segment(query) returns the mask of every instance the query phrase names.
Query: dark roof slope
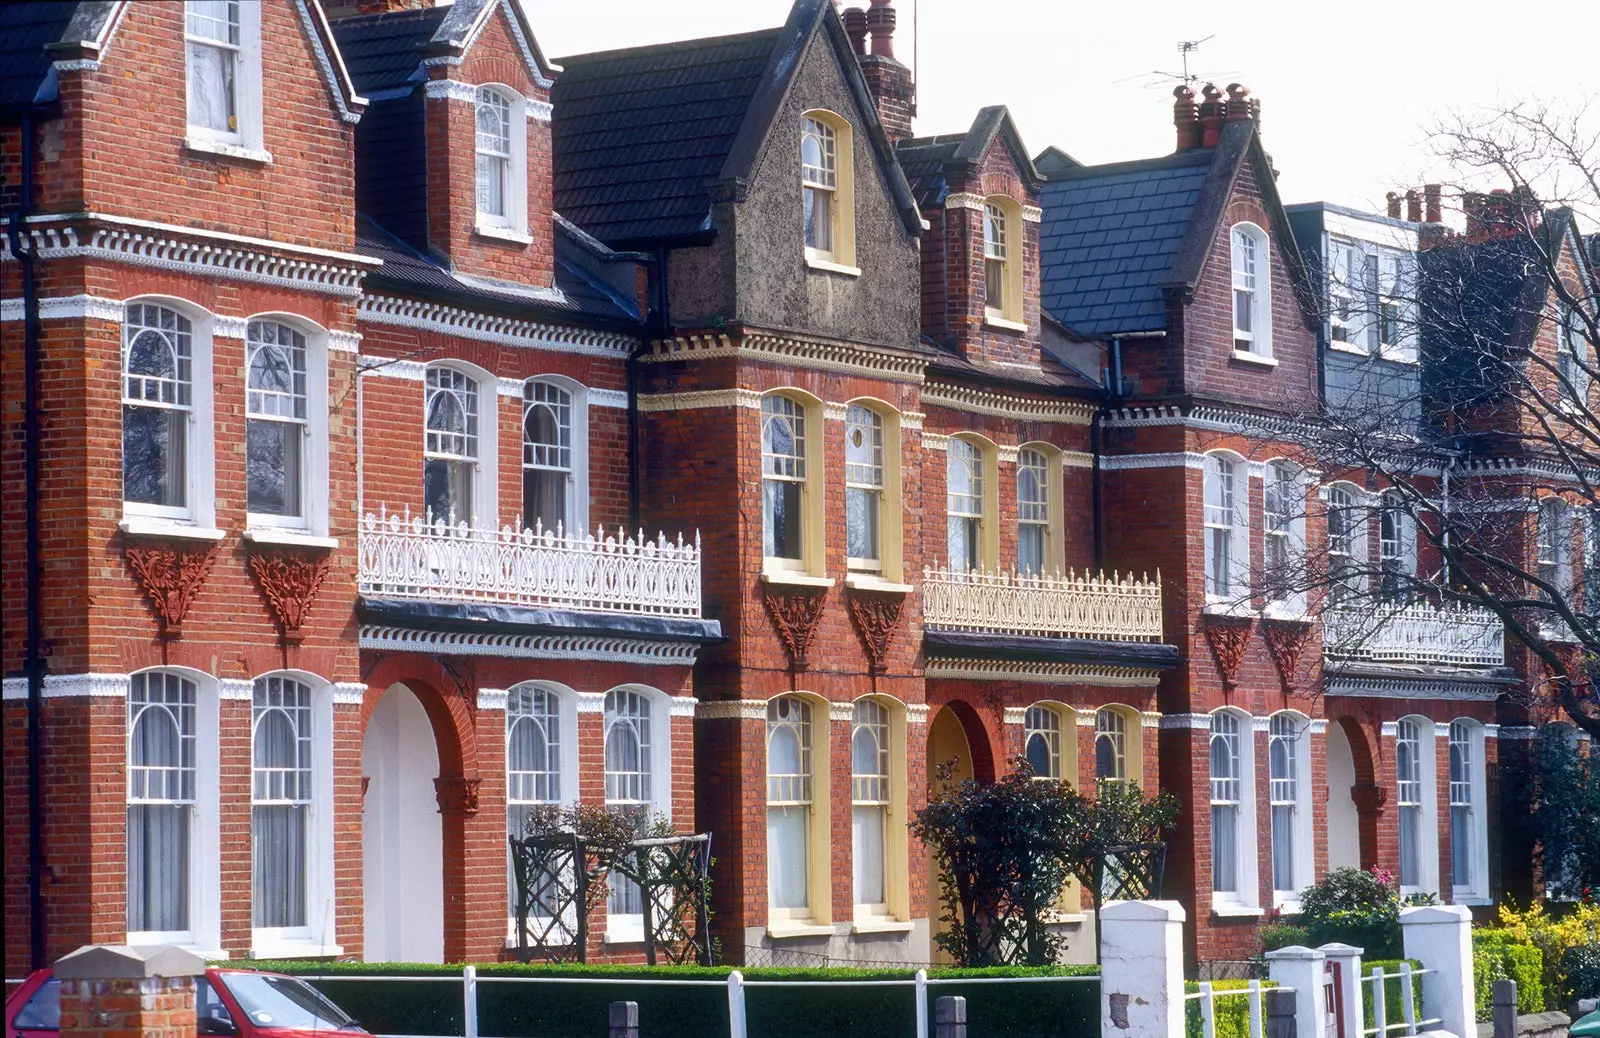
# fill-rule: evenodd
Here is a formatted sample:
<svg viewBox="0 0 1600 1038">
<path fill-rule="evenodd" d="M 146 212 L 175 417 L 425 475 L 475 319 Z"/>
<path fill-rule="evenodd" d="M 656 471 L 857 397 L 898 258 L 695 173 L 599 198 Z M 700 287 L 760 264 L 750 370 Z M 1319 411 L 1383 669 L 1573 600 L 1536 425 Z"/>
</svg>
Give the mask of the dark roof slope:
<svg viewBox="0 0 1600 1038">
<path fill-rule="evenodd" d="M 55 100 L 55 79 L 51 56 L 44 48 L 61 40 L 78 6 L 72 3 L 19 2 L 0 5 L 0 107 L 14 107 Z"/>
<path fill-rule="evenodd" d="M 1041 192 L 1041 304 L 1053 317 L 1079 334 L 1092 335 L 1159 330 L 1166 326 L 1162 285 L 1169 282 L 1213 159 L 1213 149 L 1186 151 L 1155 159 L 1056 170 Z"/>
<path fill-rule="evenodd" d="M 1028 154 L 1005 106 L 990 106 L 979 110 L 972 124 L 965 133 L 906 139 L 896 143 L 896 154 L 919 208 L 925 210 L 943 205 L 951 174 L 963 180 L 975 174 L 991 143 L 997 135 L 1002 137 L 1021 176 L 1035 189 L 1044 181 Z"/>
<path fill-rule="evenodd" d="M 560 59 L 564 71 L 552 92 L 555 207 L 596 237 L 611 244 L 680 238 L 706 229 L 711 205 L 707 185 L 722 169 L 775 47 L 780 29 Z"/>
<path fill-rule="evenodd" d="M 420 78 L 424 53 L 443 20 L 449 8 L 434 7 L 405 10 L 344 18 L 332 23 L 332 29 L 340 51 L 357 90 L 364 95 L 401 88 Z"/>
<path fill-rule="evenodd" d="M 927 137 L 906 139 L 897 143 L 896 152 L 919 208 L 925 211 L 942 207 L 948 190 L 946 167 L 965 138 L 966 134 L 946 134 Z"/>
</svg>

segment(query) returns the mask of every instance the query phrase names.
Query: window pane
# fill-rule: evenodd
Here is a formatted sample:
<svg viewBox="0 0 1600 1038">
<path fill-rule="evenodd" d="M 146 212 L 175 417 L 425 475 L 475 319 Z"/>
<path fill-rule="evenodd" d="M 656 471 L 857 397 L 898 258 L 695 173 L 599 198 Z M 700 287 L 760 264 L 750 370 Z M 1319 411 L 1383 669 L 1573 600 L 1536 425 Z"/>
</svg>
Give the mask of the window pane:
<svg viewBox="0 0 1600 1038">
<path fill-rule="evenodd" d="M 878 806 L 854 806 L 852 817 L 853 900 L 857 905 L 873 905 L 886 903 L 884 876 L 885 862 L 885 808 Z"/>
<path fill-rule="evenodd" d="M 1475 885 L 1472 873 L 1471 836 L 1471 826 L 1472 812 L 1470 806 L 1455 805 L 1451 806 L 1451 837 L 1453 886 L 1471 888 Z"/>
<path fill-rule="evenodd" d="M 1274 806 L 1271 811 L 1272 822 L 1273 882 L 1275 890 L 1292 891 L 1295 883 L 1293 830 L 1294 810 L 1293 806 Z"/>
<path fill-rule="evenodd" d="M 1236 893 L 1238 889 L 1236 860 L 1237 856 L 1237 808 L 1233 806 L 1221 806 L 1215 805 L 1211 808 L 1212 864 L 1212 889 L 1218 893 Z"/>
<path fill-rule="evenodd" d="M 453 524 L 464 523 L 470 526 L 474 525 L 472 486 L 473 470 L 468 463 L 433 459 L 425 461 L 424 482 L 424 501 L 429 522 L 445 521 Z"/>
<path fill-rule="evenodd" d="M 807 247 L 823 252 L 831 252 L 833 247 L 832 222 L 833 197 L 831 192 L 807 186 L 803 191 L 805 243 Z"/>
<path fill-rule="evenodd" d="M 301 516 L 301 499 L 302 425 L 251 418 L 246 425 L 247 511 L 282 516 Z"/>
<path fill-rule="evenodd" d="M 796 482 L 769 480 L 763 482 L 764 506 L 764 553 L 770 557 L 797 560 L 804 558 L 801 539 L 802 484 Z"/>
<path fill-rule="evenodd" d="M 187 45 L 188 61 L 188 125 L 222 133 L 232 133 L 238 130 L 236 96 L 238 52 L 233 50 L 191 41 Z"/>
<path fill-rule="evenodd" d="M 847 556 L 853 559 L 879 560 L 879 515 L 880 497 L 878 493 L 850 486 L 846 493 Z"/>
<path fill-rule="evenodd" d="M 767 847 L 769 878 L 769 894 L 773 908 L 800 909 L 808 908 L 808 835 L 810 808 L 802 806 L 769 808 L 767 812 Z"/>
<path fill-rule="evenodd" d="M 127 927 L 130 932 L 163 931 L 183 931 L 188 929 L 188 879 L 190 807 L 185 804 L 129 804 L 127 811 L 127 849 L 128 883 Z"/>
<path fill-rule="evenodd" d="M 576 532 L 568 528 L 567 496 L 568 474 L 557 471 L 525 467 L 523 475 L 523 522 L 525 526 L 536 530 Z"/>
</svg>

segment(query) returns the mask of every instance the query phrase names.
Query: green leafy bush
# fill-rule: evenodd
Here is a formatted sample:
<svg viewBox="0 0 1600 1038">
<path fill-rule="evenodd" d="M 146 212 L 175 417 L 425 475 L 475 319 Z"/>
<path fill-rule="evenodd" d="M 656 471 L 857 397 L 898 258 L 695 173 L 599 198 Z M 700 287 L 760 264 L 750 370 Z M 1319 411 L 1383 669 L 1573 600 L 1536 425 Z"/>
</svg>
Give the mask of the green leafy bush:
<svg viewBox="0 0 1600 1038">
<path fill-rule="evenodd" d="M 1287 923 L 1275 922 L 1263 926 L 1256 932 L 1263 953 L 1293 946 L 1309 946 L 1310 938 L 1306 927 Z"/>
<path fill-rule="evenodd" d="M 478 965 L 479 1031 L 508 1038 L 566 1038 L 573 1033 L 602 1028 L 611 1001 L 630 1000 L 639 1003 L 641 1021 L 646 1030 L 669 1024 L 673 1034 L 724 1035 L 728 1028 L 726 979 L 732 968 L 575 965 L 556 966 L 497 963 Z M 913 978 L 913 971 L 839 968 L 811 969 L 745 968 L 740 971 L 748 981 L 838 982 L 823 999 L 803 988 L 746 988 L 746 1008 L 751 1033 L 776 1038 L 843 1038 L 865 1034 L 903 1034 L 913 1028 L 915 1005 L 911 987 L 847 986 L 850 981 Z M 462 1035 L 463 1007 L 459 965 L 287 962 L 228 963 L 301 975 L 372 1031 L 403 1035 Z M 929 979 L 955 981 L 931 986 L 929 998 L 956 994 L 967 998 L 969 1019 L 989 1034 L 1018 1038 L 1073 1038 L 1098 1025 L 1099 983 L 1025 984 L 960 984 L 968 978 L 1096 977 L 1097 966 L 929 970 Z M 611 983 L 496 983 L 495 978 L 577 978 Z M 703 986 L 652 984 L 663 979 L 703 979 L 717 983 Z M 437 977 L 439 981 L 360 979 L 356 977 Z"/>
<path fill-rule="evenodd" d="M 1492 1019 L 1492 988 L 1494 980 L 1511 979 L 1518 983 L 1518 1013 L 1543 1012 L 1546 1006 L 1542 981 L 1544 960 L 1543 952 L 1537 947 L 1519 942 L 1510 934 L 1494 928 L 1476 928 L 1473 933 L 1473 951 L 1475 986 L 1474 997 L 1477 1020 L 1486 1021 Z"/>
<path fill-rule="evenodd" d="M 1369 960 L 1363 959 L 1361 963 L 1363 1020 L 1371 1020 L 1373 1016 L 1373 984 L 1366 979 L 1370 977 L 1374 968 L 1381 968 L 1384 974 L 1385 1023 L 1390 1024 L 1401 1024 L 1405 1020 L 1399 969 L 1402 961 L 1409 962 L 1413 970 L 1421 970 L 1422 964 L 1416 960 Z M 1437 982 L 1437 977 L 1419 977 L 1413 979 L 1413 1004 L 1414 1018 L 1419 1021 L 1424 1019 L 1422 1008 L 1422 987 L 1431 979 Z"/>
<path fill-rule="evenodd" d="M 1249 1021 L 1249 1000 L 1247 996 L 1232 996 L 1213 1000 L 1215 1038 L 1250 1038 Z M 1203 1038 L 1203 1024 L 1199 1000 L 1188 1000 L 1185 1005 L 1185 1024 L 1186 1038 Z M 1212 992 L 1219 995 L 1225 992 L 1248 990 L 1249 982 L 1245 980 L 1220 980 L 1211 982 Z M 1185 993 L 1194 993 L 1200 990 L 1198 982 L 1185 981 Z M 1275 981 L 1263 980 L 1260 987 L 1265 990 L 1278 986 Z"/>
<path fill-rule="evenodd" d="M 1401 907 L 1436 902 L 1432 894 L 1401 896 L 1391 873 L 1385 870 L 1362 870 L 1343 866 L 1329 872 L 1322 881 L 1302 891 L 1300 923 L 1306 933 L 1306 945 L 1314 947 L 1336 941 L 1361 948 L 1366 958 L 1387 959 L 1404 954 L 1399 915 Z"/>
<path fill-rule="evenodd" d="M 1558 972 L 1561 978 L 1561 996 L 1564 1005 L 1570 1005 L 1580 999 L 1600 997 L 1600 941 L 1569 947 L 1562 955 L 1559 961 Z"/>
</svg>

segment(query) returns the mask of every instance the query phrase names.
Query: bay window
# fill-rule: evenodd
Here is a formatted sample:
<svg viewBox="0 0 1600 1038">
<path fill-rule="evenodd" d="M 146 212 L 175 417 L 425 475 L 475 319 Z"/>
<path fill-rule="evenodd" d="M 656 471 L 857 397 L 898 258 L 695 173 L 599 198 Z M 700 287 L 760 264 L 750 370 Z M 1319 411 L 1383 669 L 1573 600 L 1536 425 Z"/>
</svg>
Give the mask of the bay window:
<svg viewBox="0 0 1600 1038">
<path fill-rule="evenodd" d="M 1473 725 L 1459 719 L 1450 725 L 1448 749 L 1451 854 L 1453 885 L 1455 892 L 1470 894 L 1476 890 L 1475 861 L 1476 825 L 1474 767 L 1477 755 L 1474 751 Z"/>
<path fill-rule="evenodd" d="M 1066 780 L 1075 782 L 1076 774 L 1069 774 L 1064 765 L 1063 744 L 1063 723 L 1061 713 L 1049 706 L 1037 703 L 1027 709 L 1024 716 L 1024 753 L 1033 771 L 1034 778 L 1042 780 Z M 1069 730 L 1069 738 L 1076 738 L 1075 727 Z"/>
<path fill-rule="evenodd" d="M 198 460 L 194 451 L 195 412 L 194 329 L 190 318 L 169 307 L 148 303 L 132 303 L 125 310 L 123 329 L 122 427 L 123 435 L 123 499 L 128 510 L 173 518 L 191 517 L 191 483 Z"/>
<path fill-rule="evenodd" d="M 1255 861 L 1253 804 L 1254 800 L 1253 758 L 1250 749 L 1251 718 L 1223 709 L 1210 716 L 1208 741 L 1211 856 L 1211 881 L 1214 906 L 1254 909 L 1256 884 L 1251 864 Z"/>
<path fill-rule="evenodd" d="M 1311 883 L 1311 863 L 1309 857 L 1311 825 L 1309 791 L 1309 747 L 1306 723 L 1295 715 L 1281 711 L 1270 718 L 1268 733 L 1269 794 L 1274 901 L 1280 903 L 1298 901 L 1300 890 Z"/>
<path fill-rule="evenodd" d="M 604 707 L 604 790 L 607 810 L 641 823 L 648 815 L 655 797 L 653 716 L 650 702 L 641 692 L 620 687 L 607 692 Z M 619 876 L 610 878 L 607 907 L 611 930 L 638 928 L 642 939 L 643 911 L 643 891 L 636 882 Z"/>
<path fill-rule="evenodd" d="M 1289 462 L 1277 461 L 1268 465 L 1264 490 L 1264 545 L 1266 596 L 1272 605 L 1295 615 L 1304 611 L 1305 590 L 1303 569 L 1304 555 L 1304 493 L 1299 470 Z"/>
<path fill-rule="evenodd" d="M 1239 478 L 1238 462 L 1222 454 L 1207 454 L 1205 458 L 1203 479 L 1206 597 L 1214 600 L 1240 597 L 1248 592 L 1249 558 L 1246 499 L 1248 482 Z"/>
<path fill-rule="evenodd" d="M 984 549 L 986 500 L 984 452 L 977 444 L 962 438 L 950 438 L 947 450 L 947 547 L 950 568 L 957 572 L 981 570 L 986 562 Z"/>
<path fill-rule="evenodd" d="M 766 569 L 805 570 L 809 561 L 806 545 L 810 532 L 808 489 L 809 470 L 808 415 L 806 406 L 792 396 L 769 394 L 762 399 L 762 441 L 763 551 Z"/>
<path fill-rule="evenodd" d="M 1433 813 L 1431 809 L 1433 752 L 1433 723 L 1424 718 L 1406 718 L 1396 723 L 1395 763 L 1397 787 L 1399 863 L 1399 882 L 1402 893 L 1434 892 L 1432 884 L 1437 873 L 1429 868 L 1435 856 L 1429 847 Z"/>
<path fill-rule="evenodd" d="M 276 321 L 249 321 L 246 340 L 247 360 L 246 475 L 247 510 L 255 521 L 305 523 L 307 454 L 309 448 L 308 353 L 306 337 L 296 329 Z"/>
<path fill-rule="evenodd" d="M 797 696 L 781 696 L 767 703 L 767 858 L 769 907 L 774 918 L 808 918 L 812 916 L 810 867 L 813 817 L 812 736 L 812 705 Z"/>
<path fill-rule="evenodd" d="M 530 823 L 543 811 L 547 811 L 562 802 L 562 746 L 558 697 L 554 692 L 538 685 L 523 685 L 509 690 L 505 713 L 506 735 L 506 813 L 508 837 L 520 839 L 529 833 Z M 548 918 L 555 908 L 549 891 L 535 890 L 533 912 Z M 515 875 L 508 862 L 509 903 L 511 917 L 515 919 L 517 892 Z"/>
<path fill-rule="evenodd" d="M 1097 787 L 1110 783 L 1121 783 L 1127 780 L 1127 718 L 1115 708 L 1105 707 L 1096 711 L 1095 726 L 1095 766 Z"/>
<path fill-rule="evenodd" d="M 1025 448 L 1018 452 L 1017 473 L 1018 520 L 1018 571 L 1025 576 L 1043 576 L 1054 561 L 1049 552 L 1051 523 L 1050 492 L 1050 467 L 1044 454 L 1037 449 Z"/>
</svg>

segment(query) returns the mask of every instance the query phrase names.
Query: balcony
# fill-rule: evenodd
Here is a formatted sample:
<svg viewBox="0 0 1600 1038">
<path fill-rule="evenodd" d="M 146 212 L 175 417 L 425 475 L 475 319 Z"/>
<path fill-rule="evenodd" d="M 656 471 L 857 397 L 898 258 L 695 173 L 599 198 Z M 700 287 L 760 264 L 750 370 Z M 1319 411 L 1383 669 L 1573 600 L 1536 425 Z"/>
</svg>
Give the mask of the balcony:
<svg viewBox="0 0 1600 1038">
<path fill-rule="evenodd" d="M 1324 650 L 1328 656 L 1347 660 L 1380 663 L 1421 663 L 1463 666 L 1499 666 L 1504 664 L 1504 631 L 1500 620 L 1490 611 L 1465 607 L 1437 607 L 1424 602 L 1400 606 L 1374 602 L 1364 609 L 1332 607 L 1323 614 Z"/>
<path fill-rule="evenodd" d="M 700 542 L 669 541 L 664 534 L 652 541 L 640 536 L 568 534 L 553 530 L 501 528 L 498 532 L 397 514 L 367 514 L 360 525 L 358 588 L 368 598 L 454 604 L 531 607 L 575 612 L 686 620 L 702 619 Z"/>
<path fill-rule="evenodd" d="M 1071 639 L 1147 643 L 1162 641 L 1162 603 L 1159 573 L 1155 579 L 1069 573 L 1064 575 L 1032 577 L 1003 572 L 961 571 L 940 567 L 924 569 L 923 590 L 924 622 L 929 628 L 1007 637 Z"/>
</svg>

